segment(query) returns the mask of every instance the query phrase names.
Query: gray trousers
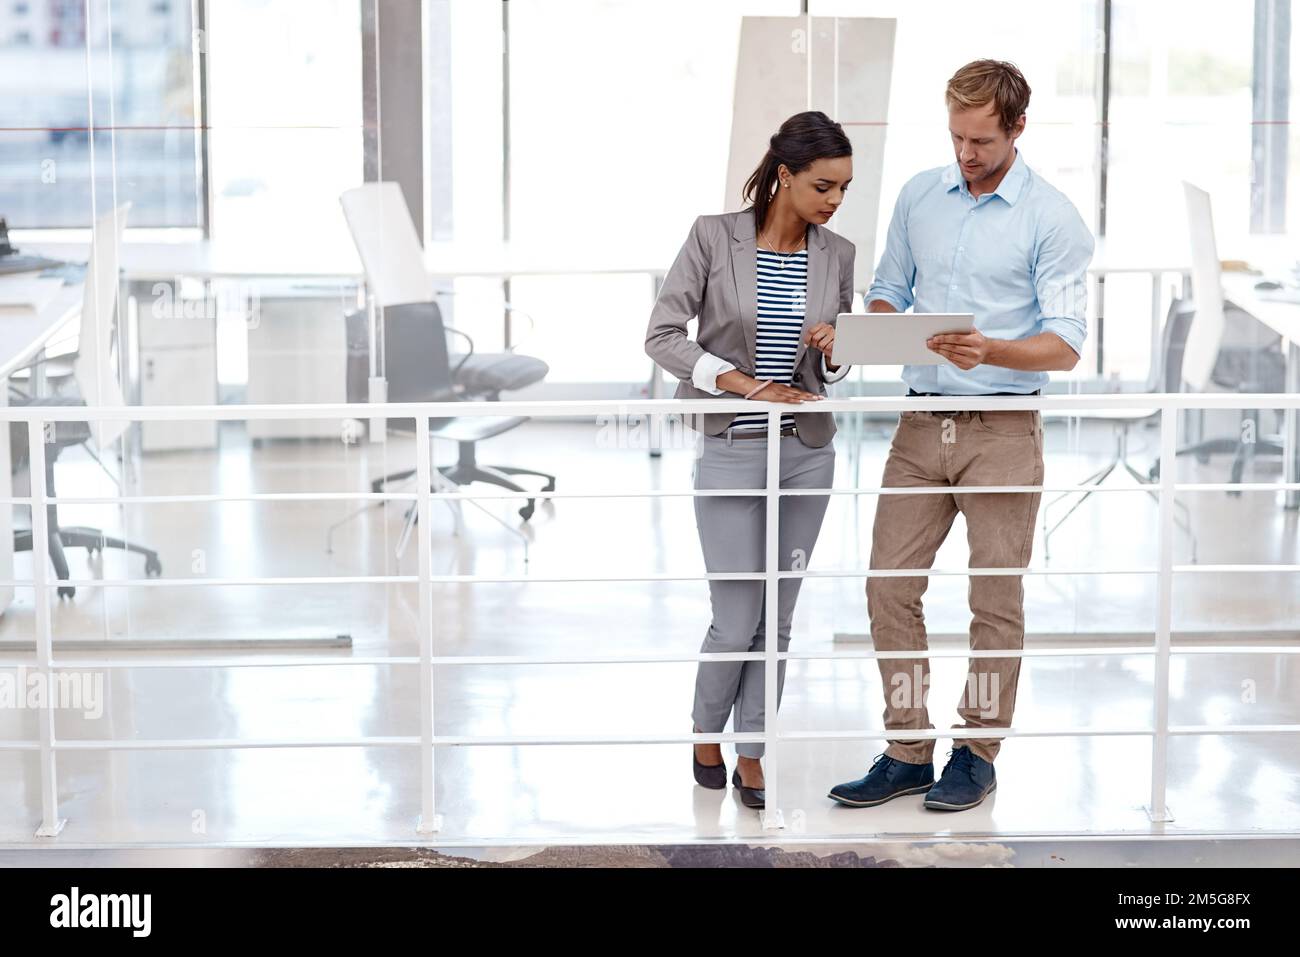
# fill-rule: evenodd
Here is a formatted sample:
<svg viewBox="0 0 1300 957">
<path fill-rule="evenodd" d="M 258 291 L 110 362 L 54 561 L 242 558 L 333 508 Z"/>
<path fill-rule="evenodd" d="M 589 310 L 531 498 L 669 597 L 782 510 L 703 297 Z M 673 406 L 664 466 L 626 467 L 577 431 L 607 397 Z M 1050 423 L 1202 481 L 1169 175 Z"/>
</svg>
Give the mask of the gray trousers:
<svg viewBox="0 0 1300 957">
<path fill-rule="evenodd" d="M 764 496 L 696 497 L 695 512 L 707 572 L 764 572 L 766 503 Z M 721 733 L 731 715 L 735 732 L 763 732 L 765 719 L 764 661 L 728 662 L 702 662 L 698 665 L 693 712 L 694 723 L 702 732 Z M 707 653 L 762 652 L 765 648 L 765 582 L 756 581 L 709 581 L 712 617 L 701 651 Z M 766 483 L 767 439 L 734 439 L 703 435 L 693 481 L 695 489 L 764 488 Z M 779 499 L 779 568 L 806 567 L 819 533 L 829 496 L 792 496 Z M 831 488 L 836 454 L 831 443 L 816 449 L 805 446 L 797 436 L 781 437 L 780 484 L 783 488 Z M 778 649 L 787 650 L 793 613 L 802 579 L 781 579 L 778 588 Z M 740 756 L 758 758 L 764 754 L 763 743 L 738 743 L 736 749 Z M 778 707 L 784 681 L 785 661 L 778 664 Z"/>
</svg>

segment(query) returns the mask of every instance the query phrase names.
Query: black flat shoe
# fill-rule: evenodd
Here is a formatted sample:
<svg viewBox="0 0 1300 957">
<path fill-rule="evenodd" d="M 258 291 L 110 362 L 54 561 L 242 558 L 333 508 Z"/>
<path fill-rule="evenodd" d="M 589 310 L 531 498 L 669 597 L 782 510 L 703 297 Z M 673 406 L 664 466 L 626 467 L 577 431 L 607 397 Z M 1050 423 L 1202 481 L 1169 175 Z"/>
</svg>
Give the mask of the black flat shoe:
<svg viewBox="0 0 1300 957">
<path fill-rule="evenodd" d="M 741 801 L 746 807 L 760 809 L 765 808 L 765 789 L 750 788 L 743 786 L 738 767 L 733 773 L 732 780 L 733 786 L 739 790 Z"/>
<path fill-rule="evenodd" d="M 714 765 L 705 765 L 700 763 L 694 755 L 694 750 L 692 747 L 693 757 L 693 770 L 695 781 L 703 787 L 711 789 L 726 789 L 726 772 L 725 763 Z"/>
</svg>

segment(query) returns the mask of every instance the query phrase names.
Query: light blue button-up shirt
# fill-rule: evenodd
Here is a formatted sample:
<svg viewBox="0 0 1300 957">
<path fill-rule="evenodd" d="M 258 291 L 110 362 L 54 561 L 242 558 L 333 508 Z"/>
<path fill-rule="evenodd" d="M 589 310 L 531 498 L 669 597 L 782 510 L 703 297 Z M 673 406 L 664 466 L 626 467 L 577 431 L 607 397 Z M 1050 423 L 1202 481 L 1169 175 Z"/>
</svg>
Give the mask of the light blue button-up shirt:
<svg viewBox="0 0 1300 957">
<path fill-rule="evenodd" d="M 996 190 L 973 198 L 957 163 L 922 172 L 905 183 L 896 202 L 884 250 L 866 298 L 885 300 L 901 312 L 913 307 L 917 313 L 972 313 L 976 329 L 988 338 L 1021 339 L 1047 331 L 1058 335 L 1079 355 L 1086 335 L 1086 273 L 1094 248 L 1094 239 L 1070 199 L 1031 170 L 1018 153 Z M 1050 377 L 1046 372 L 1016 370 L 984 364 L 964 371 L 943 359 L 938 365 L 904 365 L 903 380 L 915 391 L 949 394 L 1028 393 L 1043 387 Z"/>
</svg>

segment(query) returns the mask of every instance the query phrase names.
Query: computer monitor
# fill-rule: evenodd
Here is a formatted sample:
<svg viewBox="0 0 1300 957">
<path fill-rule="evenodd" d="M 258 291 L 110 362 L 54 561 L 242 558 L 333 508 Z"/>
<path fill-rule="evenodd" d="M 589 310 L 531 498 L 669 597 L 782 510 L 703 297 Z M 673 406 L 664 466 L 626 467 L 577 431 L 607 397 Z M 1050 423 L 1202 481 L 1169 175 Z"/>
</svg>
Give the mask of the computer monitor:
<svg viewBox="0 0 1300 957">
<path fill-rule="evenodd" d="M 20 255 L 18 249 L 12 245 L 8 235 L 8 227 L 5 219 L 0 216 L 0 275 L 40 271 L 62 265 L 59 261 L 35 255 Z"/>
<path fill-rule="evenodd" d="M 11 245 L 8 235 L 8 229 L 6 220 L 0 216 L 0 257 L 16 254 L 17 250 Z"/>
</svg>

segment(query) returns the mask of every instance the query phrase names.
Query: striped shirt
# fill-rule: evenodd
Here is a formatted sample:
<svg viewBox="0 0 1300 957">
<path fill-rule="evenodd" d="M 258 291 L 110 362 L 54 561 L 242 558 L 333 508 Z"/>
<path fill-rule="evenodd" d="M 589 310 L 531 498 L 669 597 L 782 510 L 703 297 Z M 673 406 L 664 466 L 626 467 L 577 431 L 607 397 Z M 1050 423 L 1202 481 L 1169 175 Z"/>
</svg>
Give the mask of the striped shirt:
<svg viewBox="0 0 1300 957">
<path fill-rule="evenodd" d="M 782 255 L 761 249 L 757 250 L 756 273 L 757 321 L 755 345 L 755 378 L 791 385 L 806 309 L 807 251 L 804 247 L 794 254 Z M 767 413 L 739 413 L 732 421 L 731 428 L 739 431 L 766 430 Z M 781 420 L 782 428 L 792 427 L 794 423 L 793 413 L 783 413 Z M 764 396 L 761 391 L 755 398 L 761 400 Z"/>
</svg>

